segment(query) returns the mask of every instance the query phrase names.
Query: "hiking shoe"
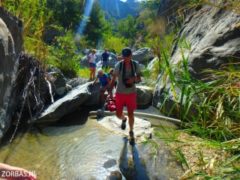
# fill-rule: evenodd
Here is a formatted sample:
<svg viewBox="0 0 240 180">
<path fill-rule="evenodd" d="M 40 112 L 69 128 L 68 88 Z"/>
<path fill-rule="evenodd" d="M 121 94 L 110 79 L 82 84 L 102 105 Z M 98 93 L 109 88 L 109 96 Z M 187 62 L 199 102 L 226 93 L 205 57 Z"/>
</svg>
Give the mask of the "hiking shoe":
<svg viewBox="0 0 240 180">
<path fill-rule="evenodd" d="M 126 129 L 126 123 L 127 119 L 125 118 L 126 119 L 122 120 L 121 129 L 124 130 Z"/>
<path fill-rule="evenodd" d="M 129 134 L 129 142 L 131 146 L 132 144 L 132 147 L 135 143 L 135 140 L 133 131 L 130 131 Z"/>
</svg>

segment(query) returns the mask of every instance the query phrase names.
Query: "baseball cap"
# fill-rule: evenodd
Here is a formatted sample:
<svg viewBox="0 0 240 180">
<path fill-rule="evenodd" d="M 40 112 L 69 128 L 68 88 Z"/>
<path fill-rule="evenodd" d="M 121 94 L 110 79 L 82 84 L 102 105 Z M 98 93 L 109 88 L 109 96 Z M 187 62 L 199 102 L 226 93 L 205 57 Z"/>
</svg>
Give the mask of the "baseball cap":
<svg viewBox="0 0 240 180">
<path fill-rule="evenodd" d="M 122 56 L 125 57 L 129 57 L 132 53 L 131 49 L 128 47 L 127 47 L 123 49 L 122 52 Z"/>
</svg>

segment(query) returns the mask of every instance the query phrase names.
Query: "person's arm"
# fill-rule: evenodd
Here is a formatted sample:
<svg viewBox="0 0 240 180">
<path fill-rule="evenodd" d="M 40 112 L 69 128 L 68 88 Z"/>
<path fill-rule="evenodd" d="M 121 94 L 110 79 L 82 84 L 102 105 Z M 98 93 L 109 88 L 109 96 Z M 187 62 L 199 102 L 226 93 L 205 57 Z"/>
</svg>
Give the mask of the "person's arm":
<svg viewBox="0 0 240 180">
<path fill-rule="evenodd" d="M 120 74 L 119 69 L 120 71 L 120 62 L 118 62 L 115 66 L 111 80 L 110 85 L 110 89 L 114 89 L 113 88 L 115 85 L 116 79 L 119 74 Z"/>
<path fill-rule="evenodd" d="M 112 78 L 110 82 L 110 89 L 112 90 L 115 84 L 116 79 L 117 77 L 117 75 L 114 71 Z"/>
<path fill-rule="evenodd" d="M 97 84 L 96 83 L 98 79 L 98 78 L 97 76 L 93 82 L 93 84 Z"/>
</svg>

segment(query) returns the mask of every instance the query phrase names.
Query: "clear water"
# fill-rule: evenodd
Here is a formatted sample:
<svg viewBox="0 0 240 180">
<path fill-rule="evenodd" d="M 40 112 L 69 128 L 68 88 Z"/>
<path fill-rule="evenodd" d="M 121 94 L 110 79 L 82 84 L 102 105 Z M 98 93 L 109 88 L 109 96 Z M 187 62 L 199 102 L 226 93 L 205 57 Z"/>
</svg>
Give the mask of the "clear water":
<svg viewBox="0 0 240 180">
<path fill-rule="evenodd" d="M 25 168 L 31 171 L 35 171 L 39 179 L 47 180 L 52 179 L 56 180 L 61 179 L 71 180 L 72 179 L 106 179 L 110 172 L 119 169 L 118 161 L 124 144 L 123 137 L 115 135 L 101 126 L 94 119 L 90 119 L 83 125 L 77 125 L 65 127 L 49 127 L 42 129 L 42 133 L 36 132 L 25 133 L 22 138 L 20 136 L 15 139 L 12 144 L 1 148 L 0 151 L 0 161 L 8 164 Z"/>
<path fill-rule="evenodd" d="M 11 165 L 21 167 L 27 169 L 36 173 L 39 180 L 81 180 L 96 179 L 102 180 L 106 179 L 112 171 L 121 171 L 124 176 L 128 179 L 140 180 L 143 179 L 157 179 L 154 177 L 160 177 L 160 179 L 175 179 L 179 173 L 179 167 L 170 157 L 169 151 L 164 148 L 164 144 L 160 147 L 161 151 L 158 158 L 152 156 L 152 149 L 147 146 L 141 145 L 130 146 L 126 137 L 108 130 L 98 123 L 95 117 L 90 116 L 84 124 L 78 121 L 86 116 L 80 113 L 64 118 L 64 123 L 53 126 L 46 127 L 39 130 L 31 130 L 30 132 L 18 135 L 11 144 L 6 145 L 0 148 L 0 161 Z M 151 119 L 147 119 L 151 121 L 158 121 Z M 161 124 L 165 126 L 169 124 Z"/>
</svg>

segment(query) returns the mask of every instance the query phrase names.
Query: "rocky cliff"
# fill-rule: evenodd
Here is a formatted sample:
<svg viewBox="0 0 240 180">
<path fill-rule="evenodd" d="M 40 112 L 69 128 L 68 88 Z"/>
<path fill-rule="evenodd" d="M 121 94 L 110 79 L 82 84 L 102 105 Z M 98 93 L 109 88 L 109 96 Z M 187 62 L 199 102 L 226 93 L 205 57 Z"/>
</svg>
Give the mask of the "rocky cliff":
<svg viewBox="0 0 240 180">
<path fill-rule="evenodd" d="M 170 63 L 172 65 L 180 65 L 183 61 L 183 57 L 188 60 L 187 67 L 192 77 L 198 79 L 206 78 L 206 74 L 202 73 L 207 69 L 218 69 L 222 65 L 231 62 L 240 62 L 240 15 L 233 12 L 229 11 L 219 8 L 207 6 L 205 6 L 196 10 L 187 17 L 181 29 L 176 42 L 173 48 Z M 154 96 L 154 100 L 153 104 L 156 106 L 160 106 L 165 98 L 165 94 L 167 93 L 169 102 L 175 101 L 173 97 L 175 95 L 171 91 L 171 83 L 169 78 L 165 79 L 160 75 L 156 86 Z M 178 74 L 183 68 L 183 66 L 179 66 L 179 68 L 174 69 L 174 74 Z M 187 45 L 181 47 L 181 41 L 184 40 Z M 177 94 L 181 94 L 181 90 L 177 90 Z M 179 79 L 182 77 L 175 77 Z"/>
<path fill-rule="evenodd" d="M 23 42 L 22 35 L 22 22 L 18 19 L 10 14 L 2 8 L 0 8 L 0 140 L 12 124 L 16 124 L 18 126 L 20 119 L 26 121 L 32 118 L 37 115 L 43 111 L 45 107 L 51 103 L 51 96 L 50 91 L 51 85 L 50 81 L 48 81 L 45 69 L 43 67 L 39 61 L 32 57 L 22 53 L 23 48 L 22 47 Z"/>
<path fill-rule="evenodd" d="M 16 78 L 16 72 L 18 68 L 18 58 L 19 54 L 22 49 L 22 23 L 16 18 L 12 16 L 0 7 L 0 139 L 3 134 L 10 125 L 10 121 L 13 115 L 15 107 L 14 103 L 13 103 L 15 95 L 12 94 L 12 90 L 13 84 Z"/>
</svg>

